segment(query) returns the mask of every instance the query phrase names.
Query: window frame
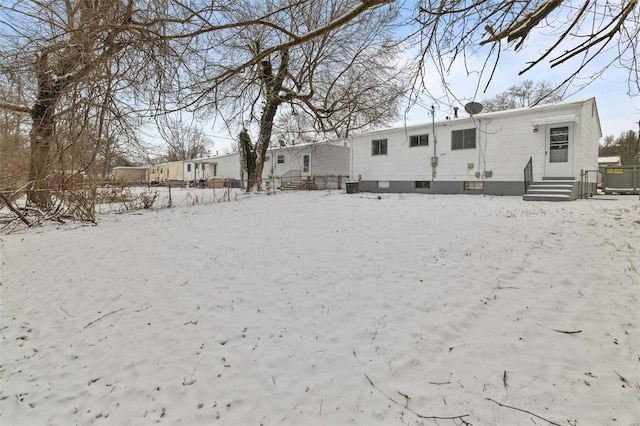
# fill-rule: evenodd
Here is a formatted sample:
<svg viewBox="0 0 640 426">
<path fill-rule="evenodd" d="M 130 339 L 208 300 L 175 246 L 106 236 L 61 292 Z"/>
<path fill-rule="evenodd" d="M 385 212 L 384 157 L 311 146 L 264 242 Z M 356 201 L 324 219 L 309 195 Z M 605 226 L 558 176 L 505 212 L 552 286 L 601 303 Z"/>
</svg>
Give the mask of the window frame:
<svg viewBox="0 0 640 426">
<path fill-rule="evenodd" d="M 413 147 L 428 146 L 429 144 L 429 135 L 427 132 L 426 134 L 412 135 L 409 138 L 409 148 Z"/>
<path fill-rule="evenodd" d="M 285 164 L 285 156 L 283 154 L 279 154 L 278 156 L 277 154 L 277 164 L 282 165 L 280 164 Z"/>
<path fill-rule="evenodd" d="M 451 150 L 475 149 L 477 145 L 476 136 L 476 127 L 471 127 L 473 128 L 469 128 L 454 130 L 451 131 Z M 471 142 L 471 137 L 466 135 L 472 133 L 473 137 L 472 142 L 473 146 L 468 146 Z M 457 140 L 460 139 L 455 135 L 461 135 L 461 140 Z M 459 142 L 462 145 L 458 146 Z"/>
<path fill-rule="evenodd" d="M 478 180 L 474 180 L 476 181 L 464 181 L 463 184 L 463 189 L 466 191 L 483 191 L 484 189 L 484 181 Z"/>
<path fill-rule="evenodd" d="M 388 139 L 384 138 L 385 139 L 375 139 L 371 141 L 371 155 L 374 156 L 383 155 L 387 155 L 388 153 Z"/>
<path fill-rule="evenodd" d="M 414 181 L 414 189 L 430 189 L 430 181 L 426 180 L 428 181 Z"/>
<path fill-rule="evenodd" d="M 570 129 L 568 125 L 561 125 L 557 126 L 553 126 L 549 128 L 548 140 L 549 152 L 549 163 L 569 163 L 569 157 L 570 135 Z"/>
</svg>

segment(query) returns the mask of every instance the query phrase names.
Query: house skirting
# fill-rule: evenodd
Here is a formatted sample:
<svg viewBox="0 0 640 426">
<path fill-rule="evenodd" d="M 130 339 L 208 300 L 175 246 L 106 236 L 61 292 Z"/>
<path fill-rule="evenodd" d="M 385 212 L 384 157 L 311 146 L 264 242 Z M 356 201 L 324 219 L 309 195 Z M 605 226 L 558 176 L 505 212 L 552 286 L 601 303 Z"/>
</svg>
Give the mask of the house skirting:
<svg viewBox="0 0 640 426">
<path fill-rule="evenodd" d="M 414 193 L 437 194 L 479 194 L 513 196 L 522 196 L 524 193 L 524 181 L 488 181 L 474 180 L 470 179 L 469 181 L 427 181 L 429 188 L 416 188 L 416 181 L 379 181 L 359 180 L 359 190 L 363 192 L 384 193 Z"/>
</svg>

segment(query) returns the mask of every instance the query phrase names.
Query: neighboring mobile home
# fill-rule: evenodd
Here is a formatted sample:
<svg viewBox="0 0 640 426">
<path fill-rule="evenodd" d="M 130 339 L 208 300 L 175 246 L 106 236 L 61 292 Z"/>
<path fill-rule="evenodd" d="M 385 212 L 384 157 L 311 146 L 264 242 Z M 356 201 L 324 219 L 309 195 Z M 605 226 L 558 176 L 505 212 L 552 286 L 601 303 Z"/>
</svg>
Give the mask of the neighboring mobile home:
<svg viewBox="0 0 640 426">
<path fill-rule="evenodd" d="M 269 149 L 266 154 L 262 177 L 266 187 L 274 184 L 278 187 L 291 181 L 303 181 L 307 179 L 314 180 L 319 189 L 335 189 L 341 187 L 349 173 L 349 165 L 350 151 L 348 145 L 344 140 L 337 142 L 295 145 Z M 215 177 L 219 177 L 238 182 L 246 177 L 241 176 L 239 153 L 185 161 L 185 181 L 192 181 L 205 180 Z"/>
<path fill-rule="evenodd" d="M 165 184 L 169 183 L 173 185 L 184 185 L 185 182 L 184 177 L 184 161 L 174 161 L 151 166 L 148 169 L 148 182 L 152 184 Z"/>
<path fill-rule="evenodd" d="M 137 167 L 119 166 L 113 168 L 113 181 L 117 183 L 132 184 L 143 184 L 147 182 L 148 167 Z"/>
<path fill-rule="evenodd" d="M 590 98 L 519 109 L 477 114 L 467 117 L 457 117 L 433 123 L 369 132 L 354 136 L 352 140 L 351 179 L 359 181 L 359 191 L 376 192 L 469 193 L 503 195 L 523 195 L 528 187 L 527 198 L 555 200 L 574 199 L 584 190 L 585 183 L 580 181 L 585 171 L 597 171 L 599 139 L 602 135 L 595 98 Z M 588 183 L 594 193 L 597 173 L 592 173 L 593 181 Z"/>
</svg>

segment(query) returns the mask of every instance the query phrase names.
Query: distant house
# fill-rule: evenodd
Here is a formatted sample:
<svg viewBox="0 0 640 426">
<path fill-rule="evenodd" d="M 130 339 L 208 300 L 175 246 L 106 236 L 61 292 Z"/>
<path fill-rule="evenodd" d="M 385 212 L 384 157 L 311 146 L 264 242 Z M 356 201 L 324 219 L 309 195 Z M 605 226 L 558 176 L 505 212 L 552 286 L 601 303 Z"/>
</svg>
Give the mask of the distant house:
<svg viewBox="0 0 640 426">
<path fill-rule="evenodd" d="M 154 184 L 162 184 L 183 185 L 185 184 L 184 173 L 184 161 L 174 161 L 148 167 L 148 182 Z"/>
<path fill-rule="evenodd" d="M 119 166 L 113 168 L 112 176 L 114 181 L 118 183 L 133 184 L 143 184 L 147 182 L 148 167 L 131 167 Z"/>
<path fill-rule="evenodd" d="M 611 156 L 607 157 L 599 157 L 598 159 L 598 163 L 599 167 L 603 167 L 615 165 L 621 165 L 621 157 L 619 156 Z"/>
<path fill-rule="evenodd" d="M 286 184 L 302 182 L 308 179 L 314 181 L 317 187 L 321 189 L 334 189 L 342 186 L 342 182 L 347 180 L 349 168 L 350 149 L 345 141 L 325 143 L 303 144 L 269 149 L 266 154 L 262 177 L 266 186 L 280 187 Z M 239 183 L 247 178 L 241 175 L 240 154 L 236 153 L 214 157 L 189 160 L 184 162 L 184 175 L 186 181 L 206 180 L 215 177 L 219 177 Z"/>
<path fill-rule="evenodd" d="M 602 134 L 595 97 L 525 108 L 487 113 L 406 127 L 382 130 L 359 134 L 352 138 L 351 179 L 358 180 L 360 191 L 381 192 L 411 192 L 452 194 L 467 193 L 471 194 L 524 195 L 525 199 L 564 200 L 576 199 L 589 185 L 591 192 L 595 192 L 597 172 L 593 174 L 592 182 L 583 182 L 584 171 L 598 171 L 598 143 Z"/>
</svg>

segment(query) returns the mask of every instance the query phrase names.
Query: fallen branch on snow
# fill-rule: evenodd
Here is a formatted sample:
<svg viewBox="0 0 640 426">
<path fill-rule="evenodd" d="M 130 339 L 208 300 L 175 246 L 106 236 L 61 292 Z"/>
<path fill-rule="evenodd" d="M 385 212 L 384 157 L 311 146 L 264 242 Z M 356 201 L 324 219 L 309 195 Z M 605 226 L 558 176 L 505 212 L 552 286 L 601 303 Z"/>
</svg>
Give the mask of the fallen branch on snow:
<svg viewBox="0 0 640 426">
<path fill-rule="evenodd" d="M 13 206 L 10 199 L 4 195 L 5 194 L 0 193 L 0 199 L 2 199 L 5 204 L 9 209 L 10 210 L 19 217 L 19 219 L 29 227 L 31 227 L 32 223 L 28 221 L 28 220 L 17 208 Z"/>
<path fill-rule="evenodd" d="M 575 330 L 569 331 L 553 329 L 551 330 L 555 331 L 559 333 L 570 334 L 577 334 L 582 332 L 582 330 Z"/>
<path fill-rule="evenodd" d="M 126 308 L 120 308 L 120 309 L 110 312 L 88 323 L 83 329 L 85 329 L 89 327 L 99 321 L 108 316 L 123 310 Z"/>
<path fill-rule="evenodd" d="M 545 421 L 552 425 L 558 426 L 562 426 L 561 425 L 552 421 L 535 414 L 529 411 L 515 407 L 510 406 L 503 404 L 500 403 L 490 398 L 485 398 L 488 400 L 502 407 L 508 408 L 525 413 L 526 413 L 533 416 Z"/>
<path fill-rule="evenodd" d="M 410 397 L 406 394 L 398 391 L 398 393 L 406 399 L 406 403 L 404 404 L 397 401 L 392 398 L 374 384 L 367 374 L 363 374 L 368 381 L 372 387 L 378 391 L 388 399 L 397 405 L 401 406 L 415 415 L 419 418 L 423 419 L 442 420 L 460 420 L 463 425 L 471 426 L 471 424 L 463 419 L 470 416 L 468 414 L 453 416 L 427 416 L 423 415 L 408 407 Z"/>
</svg>

